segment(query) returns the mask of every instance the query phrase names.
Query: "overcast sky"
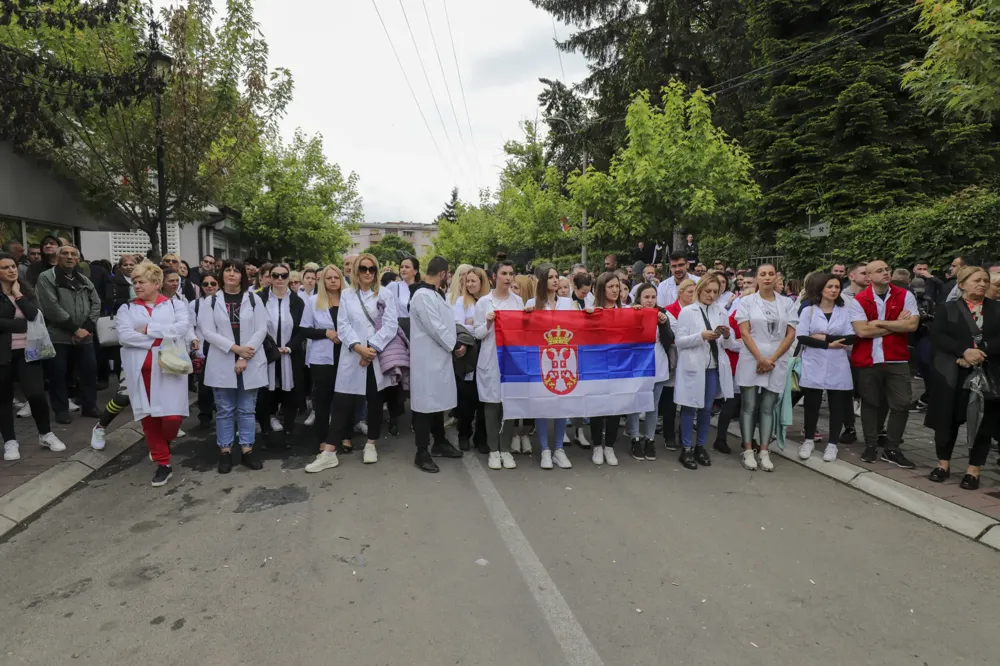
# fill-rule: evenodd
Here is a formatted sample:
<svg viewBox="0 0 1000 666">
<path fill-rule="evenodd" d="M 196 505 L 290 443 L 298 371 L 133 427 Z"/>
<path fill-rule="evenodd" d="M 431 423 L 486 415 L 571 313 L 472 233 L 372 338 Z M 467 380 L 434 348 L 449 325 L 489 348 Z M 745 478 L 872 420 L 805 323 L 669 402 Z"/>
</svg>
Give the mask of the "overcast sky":
<svg viewBox="0 0 1000 666">
<path fill-rule="evenodd" d="M 443 130 L 406 25 L 399 0 L 375 0 L 444 159 L 439 157 L 396 61 L 371 0 L 256 0 L 256 17 L 269 44 L 271 65 L 290 68 L 295 80 L 294 98 L 283 126 L 287 136 L 297 128 L 323 134 L 327 156 L 346 172 L 358 172 L 367 221 L 434 221 L 456 184 L 463 199 L 477 201 L 479 188 L 496 186 L 504 141 L 519 138 L 518 122 L 536 118 L 540 77 L 564 79 L 554 44 L 552 18 L 526 0 L 446 0 L 472 128 L 470 136 L 445 16 L 445 0 L 402 0 L 447 131 Z M 464 138 L 463 146 L 449 102 L 424 10 L 425 1 Z M 577 55 L 561 54 L 566 81 L 578 81 L 586 72 L 585 61 Z M 560 39 L 569 34 L 568 26 L 556 25 Z"/>
</svg>

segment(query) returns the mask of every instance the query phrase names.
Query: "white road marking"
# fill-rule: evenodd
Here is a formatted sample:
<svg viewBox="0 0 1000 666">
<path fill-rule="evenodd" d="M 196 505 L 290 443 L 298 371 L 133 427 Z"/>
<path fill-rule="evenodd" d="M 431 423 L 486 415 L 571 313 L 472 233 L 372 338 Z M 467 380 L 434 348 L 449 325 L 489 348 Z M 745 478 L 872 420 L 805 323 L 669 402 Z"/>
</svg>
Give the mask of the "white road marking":
<svg viewBox="0 0 1000 666">
<path fill-rule="evenodd" d="M 474 455 L 466 454 L 462 459 L 493 521 L 516 563 L 528 587 L 561 648 L 569 666 L 604 666 L 604 663 L 518 525 L 484 469 Z"/>
</svg>

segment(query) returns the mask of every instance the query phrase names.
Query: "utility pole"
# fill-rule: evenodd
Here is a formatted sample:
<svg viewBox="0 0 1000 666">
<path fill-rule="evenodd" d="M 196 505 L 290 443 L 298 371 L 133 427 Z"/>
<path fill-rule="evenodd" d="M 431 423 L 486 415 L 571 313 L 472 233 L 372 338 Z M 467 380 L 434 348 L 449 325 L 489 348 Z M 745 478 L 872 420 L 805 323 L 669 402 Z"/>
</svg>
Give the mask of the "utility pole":
<svg viewBox="0 0 1000 666">
<path fill-rule="evenodd" d="M 158 209 L 157 213 L 160 241 L 160 257 L 168 252 L 167 243 L 167 194 L 165 168 L 165 152 L 162 116 L 162 95 L 172 64 L 172 58 L 161 51 L 158 33 L 160 25 L 150 17 L 149 26 L 149 37 L 146 51 L 139 55 L 145 58 L 146 74 L 153 88 L 152 108 L 155 128 L 157 185 L 158 193 Z"/>
</svg>

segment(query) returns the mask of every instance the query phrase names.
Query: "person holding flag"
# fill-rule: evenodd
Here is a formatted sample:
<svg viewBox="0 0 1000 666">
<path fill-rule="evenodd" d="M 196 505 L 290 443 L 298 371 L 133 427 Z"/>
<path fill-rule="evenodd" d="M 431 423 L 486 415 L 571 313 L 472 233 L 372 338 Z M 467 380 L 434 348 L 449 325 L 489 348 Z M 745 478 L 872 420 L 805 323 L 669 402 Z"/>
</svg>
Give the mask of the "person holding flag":
<svg viewBox="0 0 1000 666">
<path fill-rule="evenodd" d="M 621 415 L 591 417 L 592 449 L 592 462 L 596 465 L 601 465 L 606 463 L 610 466 L 618 466 L 618 461 L 614 450 L 614 446 L 617 436 Z M 620 302 L 621 282 L 617 274 L 612 272 L 605 272 L 598 277 L 595 290 L 595 308 L 608 309 L 613 309 L 622 307 Z"/>
</svg>

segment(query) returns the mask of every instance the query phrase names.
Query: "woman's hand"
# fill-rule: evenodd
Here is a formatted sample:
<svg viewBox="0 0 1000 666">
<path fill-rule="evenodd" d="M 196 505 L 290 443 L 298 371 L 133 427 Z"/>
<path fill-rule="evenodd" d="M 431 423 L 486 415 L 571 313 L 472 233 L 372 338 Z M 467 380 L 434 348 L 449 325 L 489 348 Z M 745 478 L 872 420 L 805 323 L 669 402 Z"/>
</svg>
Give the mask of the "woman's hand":
<svg viewBox="0 0 1000 666">
<path fill-rule="evenodd" d="M 816 333 L 809 336 L 813 339 L 815 339 L 821 341 L 825 341 L 826 339 L 826 334 Z"/>
<path fill-rule="evenodd" d="M 842 340 L 836 340 L 828 344 L 828 349 L 844 349 L 845 347 Z"/>
<path fill-rule="evenodd" d="M 757 372 L 760 374 L 765 374 L 772 371 L 775 366 L 774 362 L 768 358 L 762 358 L 757 360 Z"/>
<path fill-rule="evenodd" d="M 535 306 L 533 305 L 531 306 L 526 306 L 524 310 L 524 312 L 529 313 L 533 312 L 535 308 Z"/>
<path fill-rule="evenodd" d="M 325 334 L 327 339 L 335 343 L 340 343 L 339 333 L 333 329 L 328 329 Z"/>
<path fill-rule="evenodd" d="M 962 358 L 958 358 L 956 361 L 957 365 L 961 367 L 967 369 L 969 369 L 973 366 L 970 364 Z"/>
<path fill-rule="evenodd" d="M 980 364 L 986 360 L 986 356 L 985 353 L 978 349 L 971 348 L 964 351 L 962 358 L 971 366 L 975 366 Z"/>
<path fill-rule="evenodd" d="M 356 350 L 363 359 L 369 363 L 377 357 L 377 352 L 372 348 L 368 346 L 363 347 L 359 345 Z"/>
<path fill-rule="evenodd" d="M 668 321 L 668 317 L 666 313 L 661 311 L 659 312 L 658 313 L 658 323 L 661 324 L 665 323 Z"/>
<path fill-rule="evenodd" d="M 701 332 L 702 339 L 706 341 L 713 341 L 718 339 L 719 335 L 715 331 L 705 330 Z"/>
<path fill-rule="evenodd" d="M 16 299 L 21 298 L 22 294 L 20 287 L 19 280 L 15 280 L 11 287 L 11 295 Z"/>
<path fill-rule="evenodd" d="M 486 318 L 487 323 L 492 323 L 495 321 L 496 315 L 495 311 L 491 311 L 487 313 Z"/>
<path fill-rule="evenodd" d="M 637 310 L 642 309 L 642 305 L 638 303 L 636 303 L 632 305 L 632 308 Z"/>
<path fill-rule="evenodd" d="M 192 351 L 198 351 L 200 348 L 200 342 L 198 339 L 194 339 L 191 343 L 191 347 Z"/>
<path fill-rule="evenodd" d="M 279 349 L 279 353 L 283 355 L 287 355 L 291 353 L 291 349 L 288 347 L 280 347 Z"/>
<path fill-rule="evenodd" d="M 241 358 L 236 361 L 235 367 L 235 371 L 237 375 L 241 375 L 246 370 L 247 366 L 247 361 L 243 358 Z"/>
<path fill-rule="evenodd" d="M 460 359 L 464 357 L 467 351 L 467 347 L 464 345 L 460 345 L 458 349 L 456 349 L 454 353 L 455 357 Z"/>
<path fill-rule="evenodd" d="M 254 356 L 256 351 L 254 347 L 250 346 L 234 345 L 231 347 L 231 351 L 238 355 L 241 359 L 248 360 L 252 359 Z"/>
</svg>

